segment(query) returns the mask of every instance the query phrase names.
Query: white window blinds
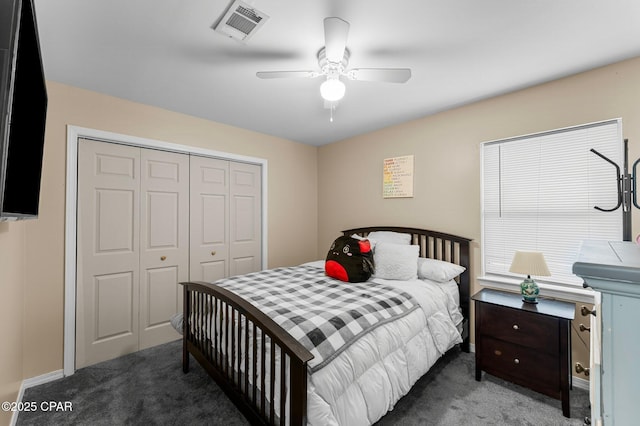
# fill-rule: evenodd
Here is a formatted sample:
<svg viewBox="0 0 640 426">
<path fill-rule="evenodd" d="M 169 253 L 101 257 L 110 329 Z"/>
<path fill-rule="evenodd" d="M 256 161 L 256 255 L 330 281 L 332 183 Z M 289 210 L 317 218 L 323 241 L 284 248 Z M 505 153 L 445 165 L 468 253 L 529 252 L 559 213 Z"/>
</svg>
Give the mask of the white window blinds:
<svg viewBox="0 0 640 426">
<path fill-rule="evenodd" d="M 618 240 L 622 238 L 622 209 L 609 213 L 597 211 L 594 207 L 613 208 L 618 202 L 615 167 L 589 151 L 593 148 L 620 165 L 622 157 L 621 120 L 607 121 L 482 144 L 482 183 L 483 261 L 485 274 L 513 275 L 508 272 L 515 250 L 537 250 L 543 252 L 552 275 L 543 280 L 562 284 L 581 285 L 582 281 L 571 272 L 582 241 L 587 239 Z"/>
</svg>

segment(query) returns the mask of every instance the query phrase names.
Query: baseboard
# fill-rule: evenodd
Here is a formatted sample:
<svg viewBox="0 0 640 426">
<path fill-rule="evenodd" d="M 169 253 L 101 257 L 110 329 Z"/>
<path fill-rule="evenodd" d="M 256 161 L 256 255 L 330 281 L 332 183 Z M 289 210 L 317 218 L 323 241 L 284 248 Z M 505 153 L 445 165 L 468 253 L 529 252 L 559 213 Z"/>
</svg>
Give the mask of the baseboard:
<svg viewBox="0 0 640 426">
<path fill-rule="evenodd" d="M 590 381 L 583 378 L 575 376 L 573 376 L 572 379 L 573 387 L 576 388 L 589 391 L 590 389 L 589 382 Z M 470 351 L 471 353 L 475 353 L 475 345 L 474 343 L 470 343 Z"/>
<path fill-rule="evenodd" d="M 60 379 L 64 377 L 63 370 L 61 369 L 48 373 L 38 376 L 30 378 L 23 380 L 18 393 L 16 401 L 18 403 L 22 402 L 25 390 L 30 388 L 36 386 L 50 382 Z M 19 411 L 14 411 L 11 419 L 10 426 L 15 426 L 17 422 Z"/>
<path fill-rule="evenodd" d="M 590 390 L 589 380 L 587 380 L 583 378 L 575 376 L 572 377 L 573 381 L 573 387 L 576 388 L 588 391 Z"/>
</svg>

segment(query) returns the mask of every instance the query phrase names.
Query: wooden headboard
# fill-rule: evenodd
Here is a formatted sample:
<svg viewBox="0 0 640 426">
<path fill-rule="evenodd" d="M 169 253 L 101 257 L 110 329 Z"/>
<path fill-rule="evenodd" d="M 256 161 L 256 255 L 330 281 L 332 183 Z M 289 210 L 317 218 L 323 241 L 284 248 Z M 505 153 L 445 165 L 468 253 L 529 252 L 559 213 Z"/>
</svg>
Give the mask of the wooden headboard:
<svg viewBox="0 0 640 426">
<path fill-rule="evenodd" d="M 464 321 L 462 336 L 463 337 L 462 350 L 469 353 L 470 284 L 470 239 L 450 234 L 417 228 L 389 226 L 375 226 L 350 229 L 342 231 L 344 235 L 351 235 L 356 234 L 363 237 L 374 231 L 389 231 L 408 234 L 412 236 L 412 245 L 420 245 L 420 257 L 431 258 L 450 262 L 466 267 L 465 271 L 457 279 L 460 296 L 460 305 Z"/>
</svg>

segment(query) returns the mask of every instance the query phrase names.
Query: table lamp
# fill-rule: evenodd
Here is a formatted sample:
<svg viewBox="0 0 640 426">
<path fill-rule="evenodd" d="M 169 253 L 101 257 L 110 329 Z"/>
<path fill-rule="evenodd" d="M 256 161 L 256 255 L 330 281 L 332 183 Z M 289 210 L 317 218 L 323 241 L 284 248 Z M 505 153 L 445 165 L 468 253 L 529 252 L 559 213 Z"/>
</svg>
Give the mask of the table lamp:
<svg viewBox="0 0 640 426">
<path fill-rule="evenodd" d="M 521 251 L 517 250 L 514 255 L 509 272 L 520 274 L 526 274 L 527 278 L 520 285 L 523 302 L 537 304 L 537 297 L 539 293 L 539 288 L 535 281 L 531 278 L 531 275 L 540 276 L 551 276 L 542 252 L 536 251 Z"/>
</svg>

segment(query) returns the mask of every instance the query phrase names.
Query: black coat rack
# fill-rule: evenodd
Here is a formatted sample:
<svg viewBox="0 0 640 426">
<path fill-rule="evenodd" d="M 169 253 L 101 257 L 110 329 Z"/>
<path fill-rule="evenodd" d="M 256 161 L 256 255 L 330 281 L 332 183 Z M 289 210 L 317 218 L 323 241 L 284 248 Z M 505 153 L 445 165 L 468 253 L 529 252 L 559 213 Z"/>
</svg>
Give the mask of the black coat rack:
<svg viewBox="0 0 640 426">
<path fill-rule="evenodd" d="M 594 208 L 603 212 L 612 212 L 622 207 L 623 217 L 623 241 L 632 241 L 632 228 L 631 215 L 632 205 L 639 209 L 637 198 L 637 187 L 636 170 L 637 166 L 640 162 L 640 158 L 635 161 L 632 167 L 632 174 L 629 174 L 628 167 L 628 139 L 624 139 L 624 160 L 622 174 L 619 166 L 613 161 L 604 155 L 593 149 L 589 150 L 614 166 L 616 170 L 618 201 L 616 206 L 610 209 L 607 209 L 596 206 Z"/>
</svg>

